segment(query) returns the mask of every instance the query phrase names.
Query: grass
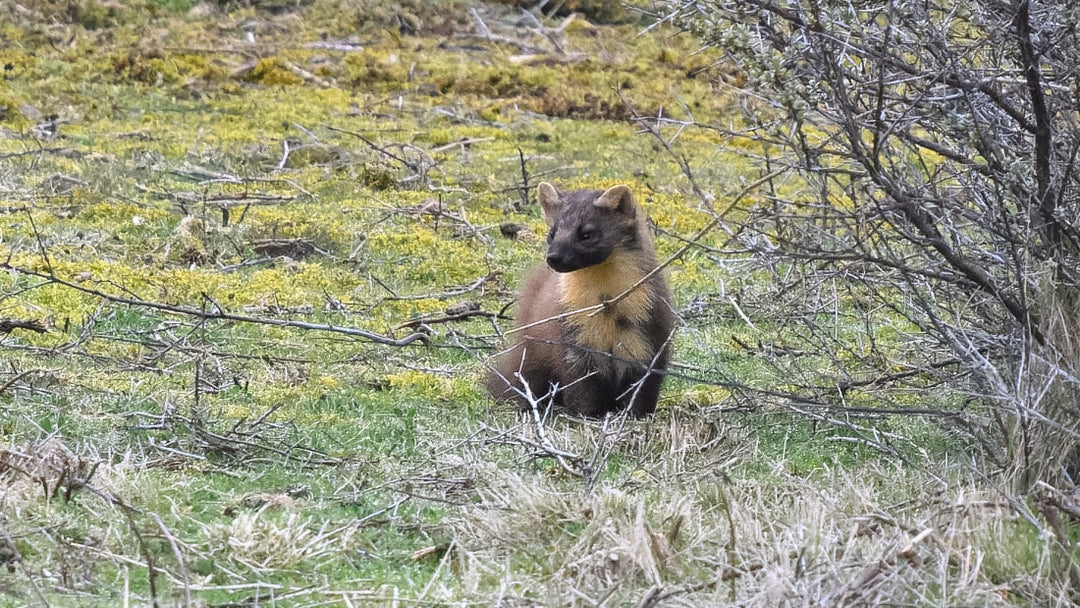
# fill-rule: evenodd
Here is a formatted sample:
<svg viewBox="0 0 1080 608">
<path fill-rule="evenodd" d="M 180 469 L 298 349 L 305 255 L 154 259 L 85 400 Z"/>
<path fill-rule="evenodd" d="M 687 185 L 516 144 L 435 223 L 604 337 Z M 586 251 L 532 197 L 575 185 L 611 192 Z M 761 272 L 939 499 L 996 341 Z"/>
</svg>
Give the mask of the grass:
<svg viewBox="0 0 1080 608">
<path fill-rule="evenodd" d="M 902 417 L 876 420 L 872 428 L 899 436 L 890 457 L 865 440 L 864 426 L 845 428 L 794 415 L 780 401 L 742 405 L 726 390 L 689 379 L 731 377 L 755 386 L 776 386 L 785 379 L 745 347 L 765 337 L 727 306 L 729 294 L 752 299 L 770 278 L 738 261 L 694 249 L 669 273 L 685 326 L 675 349 L 683 378 L 669 380 L 656 419 L 637 422 L 552 419 L 544 426 L 549 441 L 589 465 L 586 483 L 543 454 L 533 421 L 488 400 L 480 388 L 484 361 L 505 344 L 488 317 L 427 326 L 428 346 L 389 347 L 343 334 L 183 314 L 181 308 L 356 328 L 399 339 L 410 334 L 409 321 L 439 317 L 456 304 L 500 312 L 542 250 L 543 223 L 533 197 L 523 202 L 522 172 L 572 188 L 630 183 L 662 232 L 657 246 L 664 257 L 709 221 L 669 154 L 630 123 L 622 97 L 640 113 L 735 124 L 721 59 L 664 28 L 639 35 L 643 23 L 567 23 L 558 54 L 508 6 L 476 2 L 316 2 L 284 7 L 153 2 L 154 11 L 131 3 L 28 3 L 0 26 L 0 64 L 8 65 L 0 98 L 0 247 L 10 269 L 0 280 L 0 319 L 39 320 L 49 331 L 12 330 L 0 343 L 0 566 L 0 605 L 505 605 L 1070 605 L 1060 572 L 1071 556 L 978 470 L 969 446 L 932 421 Z M 678 140 L 699 181 L 720 200 L 739 192 L 754 150 L 729 150 L 716 132 L 688 129 Z M 494 32 L 547 50 L 535 53 L 474 36 L 477 16 Z M 517 240 L 501 236 L 506 221 L 526 227 Z M 902 325 L 885 338 L 905 348 Z M 119 302 L 117 298 L 167 305 L 171 310 Z M 754 193 L 732 219 L 761 202 Z"/>
</svg>

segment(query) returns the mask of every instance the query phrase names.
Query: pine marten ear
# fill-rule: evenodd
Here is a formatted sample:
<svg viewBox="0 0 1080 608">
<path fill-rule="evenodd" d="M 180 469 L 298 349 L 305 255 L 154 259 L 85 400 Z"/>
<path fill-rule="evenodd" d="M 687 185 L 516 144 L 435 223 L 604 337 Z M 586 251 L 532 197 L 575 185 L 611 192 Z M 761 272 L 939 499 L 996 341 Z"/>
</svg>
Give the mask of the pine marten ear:
<svg viewBox="0 0 1080 608">
<path fill-rule="evenodd" d="M 632 193 L 629 187 L 625 185 L 617 185 L 603 192 L 592 204 L 596 207 L 621 212 L 631 217 L 635 217 L 635 205 Z"/>
<path fill-rule="evenodd" d="M 554 223 L 562 204 L 561 197 L 557 189 L 549 183 L 545 182 L 540 182 L 537 187 L 537 196 L 542 208 L 545 221 L 550 230 Z"/>
</svg>

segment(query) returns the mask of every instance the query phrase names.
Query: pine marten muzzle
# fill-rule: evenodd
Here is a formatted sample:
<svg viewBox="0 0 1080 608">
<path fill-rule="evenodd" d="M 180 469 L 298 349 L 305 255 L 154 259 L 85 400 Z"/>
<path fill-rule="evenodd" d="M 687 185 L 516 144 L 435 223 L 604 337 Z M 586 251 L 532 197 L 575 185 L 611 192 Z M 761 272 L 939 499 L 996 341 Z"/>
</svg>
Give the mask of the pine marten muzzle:
<svg viewBox="0 0 1080 608">
<path fill-rule="evenodd" d="M 521 407 L 530 407 L 528 395 L 541 404 L 548 395 L 554 403 L 583 416 L 598 416 L 627 409 L 636 417 L 654 412 L 662 379 L 670 357 L 669 345 L 674 325 L 670 293 L 660 272 L 646 278 L 658 266 L 647 219 L 627 186 L 618 185 L 605 191 L 585 190 L 561 192 L 548 183 L 540 183 L 537 192 L 548 228 L 547 265 L 532 272 L 519 299 L 515 343 L 499 360 L 487 386 L 495 398 L 516 400 Z M 634 289 L 616 303 L 612 300 L 630 288 Z"/>
</svg>

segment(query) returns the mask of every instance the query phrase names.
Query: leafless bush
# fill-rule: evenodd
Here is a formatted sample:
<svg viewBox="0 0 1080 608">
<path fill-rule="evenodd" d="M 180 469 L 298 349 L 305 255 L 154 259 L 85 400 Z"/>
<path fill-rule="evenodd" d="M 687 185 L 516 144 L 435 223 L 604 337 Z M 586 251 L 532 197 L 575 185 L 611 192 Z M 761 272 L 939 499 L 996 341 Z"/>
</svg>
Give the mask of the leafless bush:
<svg viewBox="0 0 1080 608">
<path fill-rule="evenodd" d="M 773 280 L 769 291 L 742 298 L 740 314 L 769 321 L 775 340 L 752 345 L 785 381 L 786 395 L 795 402 L 855 412 L 947 413 L 1024 492 L 1039 480 L 1067 488 L 1080 472 L 1080 360 L 1077 339 L 1080 178 L 1077 170 L 1080 130 L 1075 110 L 1080 61 L 1080 7 L 1067 3 L 1024 0 L 928 0 L 924 2 L 709 0 L 696 2 L 668 1 L 663 18 L 694 31 L 736 65 L 738 75 L 719 85 L 744 109 L 742 122 L 707 127 L 748 151 L 763 175 L 778 172 L 744 220 L 734 223 L 728 252 L 740 254 Z"/>
</svg>

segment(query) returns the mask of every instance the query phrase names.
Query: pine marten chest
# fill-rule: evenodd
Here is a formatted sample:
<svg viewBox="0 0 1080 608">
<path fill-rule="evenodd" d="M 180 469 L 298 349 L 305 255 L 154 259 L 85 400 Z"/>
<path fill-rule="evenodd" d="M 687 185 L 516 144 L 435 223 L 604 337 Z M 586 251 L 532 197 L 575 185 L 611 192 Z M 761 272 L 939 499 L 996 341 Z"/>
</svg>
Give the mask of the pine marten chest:
<svg viewBox="0 0 1080 608">
<path fill-rule="evenodd" d="M 626 361 L 649 362 L 655 354 L 647 330 L 654 303 L 649 285 L 641 284 L 617 303 L 601 309 L 584 311 L 567 317 L 566 322 L 573 332 L 575 342 L 585 349 L 607 354 Z M 616 252 L 603 263 L 561 275 L 561 307 L 567 312 L 588 308 L 611 300 L 638 283 L 644 276 L 629 253 Z"/>
</svg>

